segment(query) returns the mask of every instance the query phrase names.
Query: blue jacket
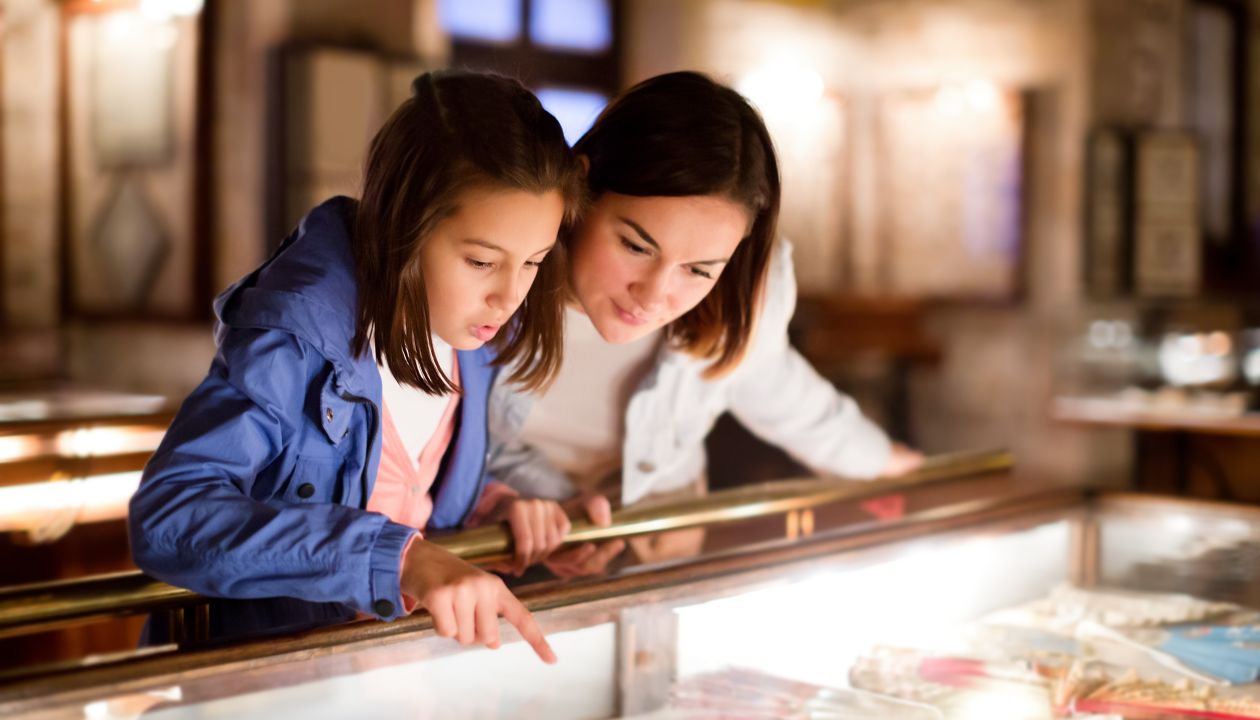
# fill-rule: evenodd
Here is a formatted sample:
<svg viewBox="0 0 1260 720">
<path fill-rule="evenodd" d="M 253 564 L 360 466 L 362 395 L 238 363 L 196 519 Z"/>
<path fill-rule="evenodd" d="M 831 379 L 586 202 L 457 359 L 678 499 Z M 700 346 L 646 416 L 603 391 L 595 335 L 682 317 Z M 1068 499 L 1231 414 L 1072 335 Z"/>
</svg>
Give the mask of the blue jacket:
<svg viewBox="0 0 1260 720">
<path fill-rule="evenodd" d="M 215 638 L 310 627 L 350 618 L 356 611 L 391 620 L 402 611 L 399 570 L 402 551 L 415 530 L 365 509 L 380 461 L 381 379 L 373 357 L 351 355 L 357 297 L 349 232 L 355 201 L 344 197 L 331 199 L 311 211 L 268 261 L 224 292 L 215 302 L 217 352 L 206 378 L 184 402 L 148 465 L 130 505 L 129 531 L 134 561 L 145 573 L 210 597 L 235 599 L 212 604 L 211 635 Z M 434 503 L 429 530 L 459 526 L 475 506 L 484 484 L 487 396 L 494 374 L 490 349 L 457 353 L 463 390 L 457 431 L 432 490 Z M 165 629 L 153 626 L 147 641 L 163 642 Z"/>
</svg>

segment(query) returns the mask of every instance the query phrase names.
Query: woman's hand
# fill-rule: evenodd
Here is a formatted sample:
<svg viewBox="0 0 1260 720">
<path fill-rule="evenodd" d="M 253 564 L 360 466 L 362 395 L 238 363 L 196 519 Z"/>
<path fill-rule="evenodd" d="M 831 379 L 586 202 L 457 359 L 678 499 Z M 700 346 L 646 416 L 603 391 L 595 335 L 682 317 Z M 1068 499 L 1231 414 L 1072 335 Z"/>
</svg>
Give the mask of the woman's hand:
<svg viewBox="0 0 1260 720">
<path fill-rule="evenodd" d="M 433 617 L 435 632 L 440 636 L 457 639 L 462 645 L 481 644 L 489 648 L 497 648 L 500 643 L 498 618 L 501 616 L 515 627 L 543 661 L 550 664 L 556 661 L 555 655 L 531 614 L 498 578 L 475 567 L 436 545 L 417 538 L 410 543 L 403 564 L 401 583 L 403 593 L 417 600 Z"/>
<path fill-rule="evenodd" d="M 893 443 L 889 459 L 881 473 L 881 477 L 896 477 L 904 475 L 919 469 L 924 464 L 924 455 L 919 451 L 912 449 L 901 443 Z"/>
<path fill-rule="evenodd" d="M 626 545 L 624 539 L 601 543 L 585 543 L 556 552 L 546 559 L 545 564 L 550 571 L 559 577 L 575 577 L 593 575 L 604 572 L 610 562 L 625 550 Z M 575 510 L 580 509 L 584 511 L 591 523 L 599 527 L 608 527 L 611 523 L 611 505 L 606 497 L 597 495 L 578 499 L 569 503 Z"/>
<path fill-rule="evenodd" d="M 511 572 L 519 577 L 530 566 L 545 559 L 562 544 L 571 527 L 570 520 L 558 502 L 548 500 L 513 497 L 505 499 L 490 517 L 492 521 L 507 521 L 513 538 L 513 560 Z"/>
</svg>

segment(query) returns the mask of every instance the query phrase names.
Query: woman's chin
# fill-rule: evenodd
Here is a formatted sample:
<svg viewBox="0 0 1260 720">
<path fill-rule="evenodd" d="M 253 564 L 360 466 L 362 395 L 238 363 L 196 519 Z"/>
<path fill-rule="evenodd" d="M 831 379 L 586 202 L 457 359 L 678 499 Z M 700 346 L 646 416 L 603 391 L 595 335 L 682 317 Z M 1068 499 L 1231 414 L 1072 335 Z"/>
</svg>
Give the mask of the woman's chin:
<svg viewBox="0 0 1260 720">
<path fill-rule="evenodd" d="M 605 342 L 612 344 L 625 344 L 633 342 L 645 336 L 654 330 L 655 326 L 649 324 L 633 325 L 625 322 L 616 317 L 603 316 L 593 323 L 597 331 Z"/>
</svg>

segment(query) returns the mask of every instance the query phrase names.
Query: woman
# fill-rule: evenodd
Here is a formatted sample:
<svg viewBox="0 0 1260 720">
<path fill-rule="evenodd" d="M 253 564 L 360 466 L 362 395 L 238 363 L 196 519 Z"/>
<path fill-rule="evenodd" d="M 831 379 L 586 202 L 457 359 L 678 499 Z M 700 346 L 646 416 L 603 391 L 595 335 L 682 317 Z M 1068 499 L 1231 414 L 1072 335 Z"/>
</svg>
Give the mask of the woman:
<svg viewBox="0 0 1260 720">
<path fill-rule="evenodd" d="M 704 439 L 717 418 L 727 410 L 751 430 L 817 471 L 857 478 L 902 474 L 920 465 L 922 455 L 895 444 L 789 346 L 786 332 L 796 295 L 789 243 L 774 239 L 781 197 L 778 170 L 770 136 L 756 111 L 736 92 L 696 73 L 679 72 L 648 79 L 614 100 L 573 148 L 588 171 L 589 209 L 565 241 L 570 257 L 570 300 L 565 319 L 565 365 L 546 394 L 530 397 L 498 382 L 490 395 L 491 474 L 528 496 L 562 499 L 593 493 L 616 495 L 626 505 L 649 499 L 705 491 Z M 595 549 L 586 547 L 577 558 L 592 559 Z"/>
</svg>

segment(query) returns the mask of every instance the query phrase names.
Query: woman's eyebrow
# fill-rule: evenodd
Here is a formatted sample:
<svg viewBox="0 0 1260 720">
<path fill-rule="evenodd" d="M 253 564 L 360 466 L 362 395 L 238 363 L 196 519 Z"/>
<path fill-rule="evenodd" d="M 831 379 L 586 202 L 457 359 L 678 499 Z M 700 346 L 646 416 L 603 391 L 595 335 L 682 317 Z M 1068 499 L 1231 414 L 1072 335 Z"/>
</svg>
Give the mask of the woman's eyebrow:
<svg viewBox="0 0 1260 720">
<path fill-rule="evenodd" d="M 642 240 L 650 245 L 654 248 L 659 251 L 661 246 L 637 223 L 623 216 L 618 216 L 618 220 L 629 226 L 639 235 Z"/>
<path fill-rule="evenodd" d="M 644 241 L 659 251 L 661 246 L 639 225 L 633 221 L 623 216 L 618 216 L 617 219 L 632 228 L 640 237 Z M 727 263 L 730 258 L 719 258 L 717 259 L 704 260 L 687 263 L 689 265 L 714 265 Z"/>
</svg>

